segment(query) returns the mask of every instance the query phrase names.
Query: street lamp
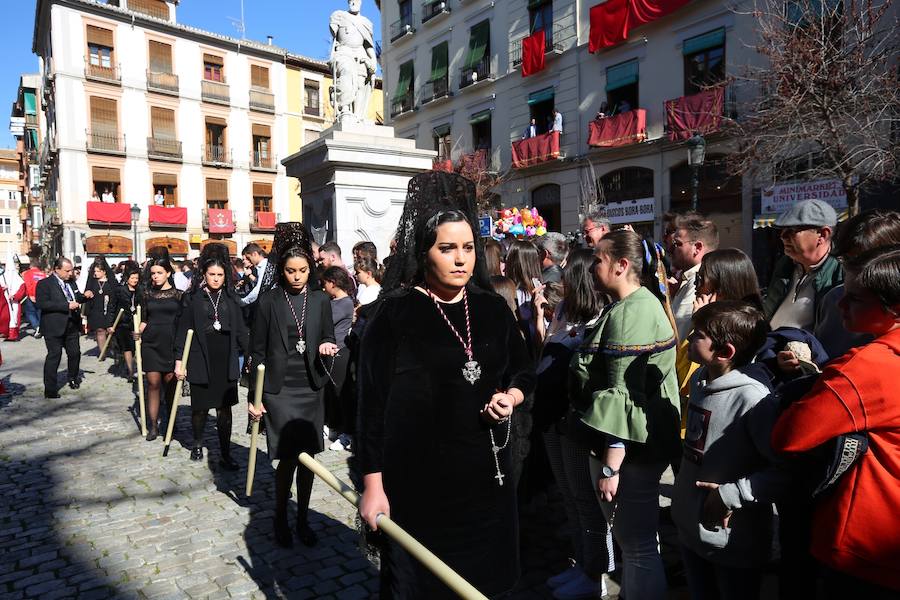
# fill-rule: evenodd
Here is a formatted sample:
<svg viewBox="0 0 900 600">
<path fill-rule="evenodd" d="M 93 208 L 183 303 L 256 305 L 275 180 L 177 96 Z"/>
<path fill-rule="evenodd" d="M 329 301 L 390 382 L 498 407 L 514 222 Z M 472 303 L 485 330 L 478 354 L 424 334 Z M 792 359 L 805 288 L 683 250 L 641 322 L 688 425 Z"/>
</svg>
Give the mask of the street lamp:
<svg viewBox="0 0 900 600">
<path fill-rule="evenodd" d="M 688 148 L 688 165 L 692 167 L 692 210 L 696 212 L 698 205 L 699 172 L 705 160 L 706 142 L 703 136 L 696 132 L 686 143 Z"/>
<path fill-rule="evenodd" d="M 132 204 L 130 211 L 131 215 L 131 220 L 133 228 L 133 250 L 134 260 L 138 262 L 138 235 L 137 226 L 141 211 L 140 207 L 136 204 Z"/>
</svg>

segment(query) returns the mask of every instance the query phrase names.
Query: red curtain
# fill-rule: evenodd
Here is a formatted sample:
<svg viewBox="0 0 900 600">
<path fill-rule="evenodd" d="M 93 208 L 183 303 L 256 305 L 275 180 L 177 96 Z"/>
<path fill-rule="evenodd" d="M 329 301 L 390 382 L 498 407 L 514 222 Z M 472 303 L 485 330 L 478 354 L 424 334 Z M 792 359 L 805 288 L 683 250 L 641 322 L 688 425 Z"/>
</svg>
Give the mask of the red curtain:
<svg viewBox="0 0 900 600">
<path fill-rule="evenodd" d="M 187 225 L 187 209 L 184 207 L 170 207 L 153 205 L 149 207 L 149 222 L 154 224 L 165 225 Z"/>
<path fill-rule="evenodd" d="M 522 66 L 522 76 L 526 77 L 544 69 L 545 63 L 545 32 L 543 29 L 533 33 L 531 36 L 527 37 L 522 40 L 522 55 L 523 59 Z"/>
<path fill-rule="evenodd" d="M 589 123 L 589 136 L 588 145 L 595 147 L 609 147 L 622 146 L 640 142 L 646 140 L 646 111 L 642 109 L 635 109 L 630 111 L 610 117 L 595 120 Z"/>
<path fill-rule="evenodd" d="M 664 17 L 687 4 L 691 0 L 608 0 L 591 8 L 590 17 L 589 51 L 593 53 L 599 50 L 616 45 L 624 41 L 631 30 Z"/>
<path fill-rule="evenodd" d="M 523 168 L 558 158 L 560 153 L 559 138 L 559 131 L 553 131 L 546 134 L 540 135 L 512 143 L 512 164 L 513 168 Z"/>
<path fill-rule="evenodd" d="M 91 221 L 108 223 L 127 224 L 131 224 L 131 218 L 130 205 L 126 203 L 114 203 L 92 202 L 87 203 L 87 220 Z"/>
<path fill-rule="evenodd" d="M 700 93 L 671 100 L 665 102 L 666 121 L 669 139 L 675 141 L 688 139 L 695 133 L 708 134 L 719 130 L 723 113 L 724 99 L 724 85 Z"/>
<path fill-rule="evenodd" d="M 233 233 L 235 230 L 231 210 L 225 209 L 216 209 L 210 208 L 208 211 L 208 228 L 210 233 Z"/>
<path fill-rule="evenodd" d="M 256 212 L 256 218 L 258 227 L 268 229 L 275 229 L 276 221 L 276 214 L 273 212 Z"/>
</svg>

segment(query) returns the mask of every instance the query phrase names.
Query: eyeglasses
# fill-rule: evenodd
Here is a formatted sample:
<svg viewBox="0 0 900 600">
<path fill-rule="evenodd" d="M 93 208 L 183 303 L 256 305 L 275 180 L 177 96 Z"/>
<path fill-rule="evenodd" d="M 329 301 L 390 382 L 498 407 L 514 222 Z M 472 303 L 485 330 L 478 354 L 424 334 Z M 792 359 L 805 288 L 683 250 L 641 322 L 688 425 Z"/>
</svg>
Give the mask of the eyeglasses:
<svg viewBox="0 0 900 600">
<path fill-rule="evenodd" d="M 781 228 L 779 233 L 781 237 L 789 236 L 793 236 L 803 231 L 812 230 L 818 230 L 818 226 L 793 226 L 791 227 L 785 227 Z"/>
</svg>

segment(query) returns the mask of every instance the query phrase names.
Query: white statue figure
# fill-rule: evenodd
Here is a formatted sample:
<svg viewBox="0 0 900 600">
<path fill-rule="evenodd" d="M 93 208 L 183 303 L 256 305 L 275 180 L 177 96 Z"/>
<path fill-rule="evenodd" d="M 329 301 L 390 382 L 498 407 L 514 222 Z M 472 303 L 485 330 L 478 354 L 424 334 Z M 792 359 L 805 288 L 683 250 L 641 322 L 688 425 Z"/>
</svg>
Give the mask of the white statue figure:
<svg viewBox="0 0 900 600">
<path fill-rule="evenodd" d="M 351 116 L 361 123 L 365 120 L 368 102 L 374 88 L 374 76 L 376 69 L 376 59 L 373 24 L 370 20 L 360 14 L 361 0 L 348 0 L 348 11 L 334 11 L 330 17 L 330 30 L 333 40 L 329 62 L 331 67 L 334 83 L 334 103 L 338 121 Z"/>
</svg>

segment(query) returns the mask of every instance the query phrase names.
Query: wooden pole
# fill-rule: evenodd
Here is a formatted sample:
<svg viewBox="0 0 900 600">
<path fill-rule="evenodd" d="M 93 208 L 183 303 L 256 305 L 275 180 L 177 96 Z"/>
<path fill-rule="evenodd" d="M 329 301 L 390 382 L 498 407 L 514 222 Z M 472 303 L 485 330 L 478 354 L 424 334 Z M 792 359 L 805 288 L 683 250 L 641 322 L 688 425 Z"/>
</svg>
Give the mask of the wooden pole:
<svg viewBox="0 0 900 600">
<path fill-rule="evenodd" d="M 465 600 L 488 600 L 485 596 L 386 515 L 380 514 L 376 519 L 377 524 L 380 529 L 419 561 L 458 595 Z M 358 508 L 359 502 L 359 496 L 352 488 L 336 477 L 326 468 L 306 452 L 299 454 L 299 461 L 307 468 L 320 478 L 348 501 Z"/>
<path fill-rule="evenodd" d="M 124 310 L 123 308 L 119 308 L 116 318 L 112 327 L 112 332 L 107 335 L 104 345 L 99 356 L 99 361 L 101 362 L 105 360 L 106 353 L 111 339 L 114 334 L 117 327 L 119 323 Z"/>
<path fill-rule="evenodd" d="M 251 497 L 256 464 L 258 439 L 260 423 L 257 419 L 252 425 L 250 448 L 248 462 L 248 468 L 245 493 L 247 497 Z M 261 411 L 264 382 L 265 364 L 258 365 L 254 390 L 254 407 L 257 412 Z"/>
<path fill-rule="evenodd" d="M 173 433 L 178 404 L 182 393 L 183 383 L 184 379 L 178 379 L 172 404 L 170 410 L 169 418 L 165 438 L 163 457 L 167 457 Z M 182 371 L 186 376 L 187 370 L 187 366 L 190 348 L 194 332 L 193 329 L 188 329 L 181 360 L 181 365 Z"/>
<path fill-rule="evenodd" d="M 136 374 L 137 378 L 141 429 L 141 435 L 146 437 L 147 433 L 146 422 L 146 414 L 144 392 L 144 387 L 142 366 L 141 339 L 135 340 L 135 352 Z M 141 307 L 138 306 L 133 317 L 134 332 L 140 333 L 141 313 Z"/>
</svg>

